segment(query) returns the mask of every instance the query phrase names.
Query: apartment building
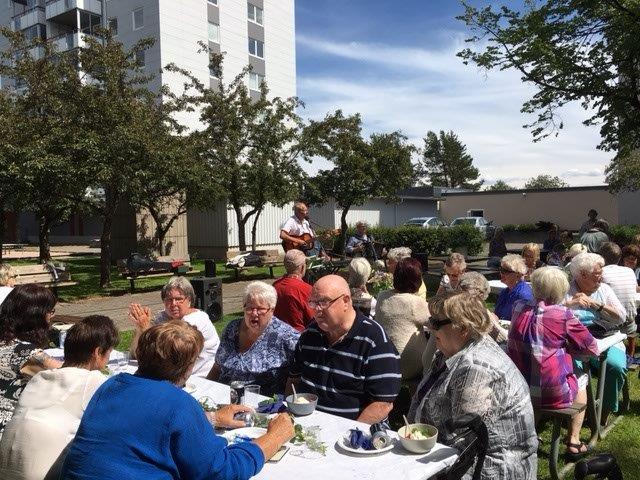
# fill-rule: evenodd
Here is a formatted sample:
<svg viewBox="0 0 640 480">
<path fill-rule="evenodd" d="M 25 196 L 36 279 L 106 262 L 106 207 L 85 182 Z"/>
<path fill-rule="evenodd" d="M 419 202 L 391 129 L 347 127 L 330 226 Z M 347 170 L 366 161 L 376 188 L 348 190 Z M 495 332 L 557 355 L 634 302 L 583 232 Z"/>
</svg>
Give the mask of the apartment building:
<svg viewBox="0 0 640 480">
<path fill-rule="evenodd" d="M 296 96 L 295 36 L 294 0 L 0 0 L 0 24 L 23 32 L 29 38 L 37 37 L 55 42 L 59 51 L 68 51 L 82 47 L 87 35 L 93 35 L 97 26 L 109 26 L 118 41 L 129 47 L 142 38 L 155 38 L 155 44 L 138 58 L 141 67 L 155 76 L 149 87 L 157 92 L 161 85 L 167 85 L 176 93 L 181 91 L 184 78 L 161 69 L 171 62 L 189 71 L 203 83 L 218 84 L 220 72 L 210 71 L 207 53 L 199 53 L 200 45 L 207 45 L 210 51 L 224 54 L 223 81 L 229 82 L 249 64 L 253 71 L 245 78 L 252 96 L 258 96 L 261 81 L 265 80 L 269 86 L 271 96 L 285 97 Z M 123 256 L 135 249 L 141 231 L 152 231 L 151 226 L 140 228 L 141 223 L 151 221 L 143 215 L 128 210 L 121 215 L 114 237 L 115 256 Z M 76 218 L 52 229 L 52 243 L 82 243 L 99 236 L 100 223 L 91 219 Z M 30 213 L 21 213 L 17 219 L 9 221 L 8 241 L 37 241 L 37 222 Z M 169 233 L 167 241 L 173 243 L 176 254 L 187 253 L 187 221 L 184 217 Z M 186 114 L 178 121 L 191 128 L 198 128 L 197 114 Z M 6 48 L 6 40 L 0 37 L 0 49 Z M 0 86 L 7 85 L 8 79 L 0 79 Z M 224 208 L 220 214 L 227 218 Z"/>
</svg>

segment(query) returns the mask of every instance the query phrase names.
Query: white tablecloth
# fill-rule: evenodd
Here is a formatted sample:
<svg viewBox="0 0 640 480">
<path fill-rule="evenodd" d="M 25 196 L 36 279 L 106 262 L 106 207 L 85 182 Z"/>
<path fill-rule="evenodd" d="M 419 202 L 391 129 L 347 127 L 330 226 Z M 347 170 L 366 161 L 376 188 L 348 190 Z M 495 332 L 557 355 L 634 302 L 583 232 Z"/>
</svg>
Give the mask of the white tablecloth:
<svg viewBox="0 0 640 480">
<path fill-rule="evenodd" d="M 489 280 L 488 282 L 492 293 L 497 295 L 498 294 L 508 286 L 499 280 Z"/>
<path fill-rule="evenodd" d="M 290 446 L 290 451 L 277 463 L 266 463 L 261 472 L 254 478 L 267 480 L 303 478 L 307 480 L 372 480 L 376 479 L 393 480 L 425 480 L 453 464 L 457 457 L 457 450 L 438 444 L 427 454 L 417 455 L 406 452 L 398 442 L 392 451 L 378 456 L 356 456 L 344 452 L 335 444 L 349 429 L 358 427 L 368 433 L 369 425 L 317 411 L 307 417 L 296 417 L 296 422 L 304 426 L 320 426 L 321 430 L 319 435 L 328 448 L 325 457 L 307 458 L 294 455 L 292 452 L 306 448 L 301 446 Z M 187 384 L 196 388 L 192 395 L 197 399 L 208 396 L 213 402 L 227 404 L 230 399 L 230 390 L 228 386 L 199 377 L 191 376 Z M 110 358 L 109 369 L 116 373 L 123 371 L 135 373 L 136 368 L 134 360 L 127 367 L 119 368 L 116 363 L 117 359 L 121 354 L 114 351 Z M 50 349 L 46 352 L 53 357 L 62 358 L 62 349 Z"/>
</svg>

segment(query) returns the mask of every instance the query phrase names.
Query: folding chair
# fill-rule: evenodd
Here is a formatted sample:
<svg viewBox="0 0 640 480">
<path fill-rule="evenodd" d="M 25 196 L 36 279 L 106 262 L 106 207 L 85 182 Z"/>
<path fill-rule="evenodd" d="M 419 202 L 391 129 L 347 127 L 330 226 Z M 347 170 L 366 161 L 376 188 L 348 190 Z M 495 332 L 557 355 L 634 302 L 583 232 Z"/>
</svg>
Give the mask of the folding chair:
<svg viewBox="0 0 640 480">
<path fill-rule="evenodd" d="M 447 421 L 445 425 L 448 430 L 453 432 L 462 431 L 455 436 L 450 446 L 456 448 L 461 451 L 455 463 L 445 471 L 435 476 L 435 480 L 461 480 L 464 476 L 475 463 L 474 473 L 472 479 L 477 480 L 481 479 L 481 471 L 483 466 L 486 453 L 486 448 L 488 444 L 488 432 L 486 426 L 479 415 L 475 414 L 466 414 L 456 419 Z"/>
</svg>

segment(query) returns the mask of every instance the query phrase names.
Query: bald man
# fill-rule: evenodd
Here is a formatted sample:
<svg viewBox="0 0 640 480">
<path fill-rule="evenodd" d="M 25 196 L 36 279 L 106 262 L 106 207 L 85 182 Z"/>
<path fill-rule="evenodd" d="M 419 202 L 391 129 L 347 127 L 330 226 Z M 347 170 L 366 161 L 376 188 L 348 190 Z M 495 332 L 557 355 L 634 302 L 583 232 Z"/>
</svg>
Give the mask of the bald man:
<svg viewBox="0 0 640 480">
<path fill-rule="evenodd" d="M 318 280 L 312 289 L 309 304 L 315 312 L 315 319 L 302 334 L 296 348 L 286 392 L 291 392 L 291 383 L 295 384 L 298 392 L 318 394 L 318 410 L 371 424 L 377 423 L 386 419 L 393 406 L 393 402 L 399 392 L 401 377 L 398 353 L 381 326 L 353 308 L 347 281 L 336 275 L 328 275 Z"/>
<path fill-rule="evenodd" d="M 286 274 L 274 282 L 273 286 L 276 290 L 277 294 L 277 301 L 274 314 L 278 319 L 287 323 L 301 333 L 312 320 L 315 312 L 309 307 L 308 302 L 312 287 L 303 280 L 306 268 L 306 256 L 302 251 L 294 249 L 289 251 L 285 254 L 284 263 Z"/>
</svg>

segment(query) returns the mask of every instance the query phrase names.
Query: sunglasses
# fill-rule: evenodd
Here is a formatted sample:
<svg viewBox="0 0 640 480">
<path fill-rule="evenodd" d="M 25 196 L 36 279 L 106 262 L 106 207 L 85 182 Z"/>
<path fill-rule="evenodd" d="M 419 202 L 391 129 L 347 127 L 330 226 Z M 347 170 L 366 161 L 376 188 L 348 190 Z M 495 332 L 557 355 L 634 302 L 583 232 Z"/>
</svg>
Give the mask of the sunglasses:
<svg viewBox="0 0 640 480">
<path fill-rule="evenodd" d="M 515 271 L 502 267 L 500 267 L 500 273 L 507 274 L 516 273 Z"/>
<path fill-rule="evenodd" d="M 432 318 L 429 319 L 429 324 L 432 331 L 436 331 L 440 330 L 444 326 L 452 323 L 452 320 L 447 318 L 439 320 L 432 317 Z"/>
</svg>

